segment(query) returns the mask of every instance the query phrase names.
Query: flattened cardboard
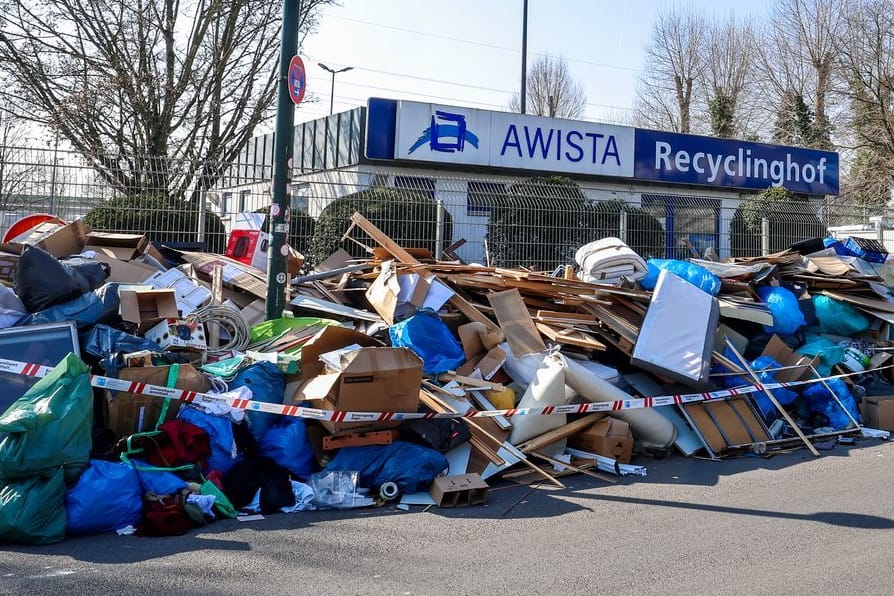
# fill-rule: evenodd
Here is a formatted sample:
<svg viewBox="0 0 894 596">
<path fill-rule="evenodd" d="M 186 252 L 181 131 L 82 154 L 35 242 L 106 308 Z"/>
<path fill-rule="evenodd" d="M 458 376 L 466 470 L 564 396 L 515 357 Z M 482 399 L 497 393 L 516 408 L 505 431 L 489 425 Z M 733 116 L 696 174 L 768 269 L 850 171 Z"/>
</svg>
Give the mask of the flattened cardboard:
<svg viewBox="0 0 894 596">
<path fill-rule="evenodd" d="M 154 429 L 164 400 L 158 397 L 120 392 L 116 394 L 106 391 L 103 409 L 105 425 L 119 437 Z M 119 378 L 128 381 L 133 381 L 162 386 L 167 386 L 169 366 L 154 367 L 148 366 L 120 369 Z M 209 386 L 207 378 L 199 371 L 190 365 L 181 364 L 174 387 L 199 392 L 208 392 Z M 171 400 L 168 412 L 167 419 L 174 419 L 180 406 L 180 401 Z"/>
<path fill-rule="evenodd" d="M 886 396 L 870 396 L 864 397 L 861 406 L 864 426 L 881 430 L 894 431 L 894 395 Z"/>
<path fill-rule="evenodd" d="M 123 320 L 143 326 L 152 325 L 164 319 L 178 316 L 175 292 L 169 289 L 159 290 L 119 290 L 120 306 L 120 313 Z"/>
<path fill-rule="evenodd" d="M 608 417 L 597 422 L 583 430 L 568 437 L 568 445 L 574 448 L 604 456 L 618 461 L 622 463 L 630 463 L 632 455 L 634 441 L 629 425 L 625 422 L 615 418 Z"/>
<path fill-rule="evenodd" d="M 431 495 L 438 507 L 446 508 L 461 507 L 486 503 L 489 486 L 477 472 L 459 475 L 437 477 L 432 484 L 430 490 Z"/>
<path fill-rule="evenodd" d="M 514 288 L 503 292 L 492 293 L 487 296 L 514 355 L 518 357 L 530 353 L 538 353 L 544 351 L 546 347 L 518 290 Z"/>
</svg>

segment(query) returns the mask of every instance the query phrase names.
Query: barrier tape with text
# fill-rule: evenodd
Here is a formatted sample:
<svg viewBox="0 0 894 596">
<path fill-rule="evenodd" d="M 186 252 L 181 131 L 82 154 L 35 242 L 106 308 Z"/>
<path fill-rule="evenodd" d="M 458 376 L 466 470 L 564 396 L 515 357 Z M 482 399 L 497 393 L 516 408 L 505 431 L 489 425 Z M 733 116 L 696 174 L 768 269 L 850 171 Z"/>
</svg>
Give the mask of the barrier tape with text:
<svg viewBox="0 0 894 596">
<path fill-rule="evenodd" d="M 224 402 L 234 409 L 249 410 L 294 417 L 335 422 L 370 422 L 421 419 L 509 417 L 539 415 L 578 414 L 638 409 L 712 401 L 780 388 L 788 388 L 873 372 L 894 367 L 890 365 L 856 373 L 849 373 L 792 382 L 780 382 L 757 385 L 749 385 L 709 392 L 669 395 L 621 400 L 529 408 L 519 408 L 481 411 L 473 409 L 464 414 L 448 413 L 354 412 L 321 409 L 292 405 L 274 404 L 239 398 L 225 393 L 205 393 L 177 389 L 96 375 L 90 375 L 91 386 L 114 391 L 172 399 L 195 404 Z M 42 378 L 52 371 L 51 367 L 0 358 L 0 372 Z"/>
</svg>

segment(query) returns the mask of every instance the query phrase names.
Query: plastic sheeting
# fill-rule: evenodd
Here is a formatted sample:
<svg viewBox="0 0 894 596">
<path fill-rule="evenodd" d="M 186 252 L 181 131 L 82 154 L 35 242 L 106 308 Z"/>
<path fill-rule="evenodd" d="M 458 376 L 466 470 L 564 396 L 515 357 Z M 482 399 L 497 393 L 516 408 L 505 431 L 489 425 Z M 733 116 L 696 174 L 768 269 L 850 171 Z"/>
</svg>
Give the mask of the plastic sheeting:
<svg viewBox="0 0 894 596">
<path fill-rule="evenodd" d="M 56 305 L 41 311 L 30 314 L 18 322 L 16 326 L 20 326 L 67 321 L 75 321 L 79 331 L 85 331 L 94 325 L 100 323 L 108 323 L 113 324 L 120 321 L 119 311 L 120 303 L 117 283 L 109 283 L 93 292 L 89 292 L 71 301 Z"/>
<path fill-rule="evenodd" d="M 403 347 L 411 349 L 423 360 L 423 373 L 433 375 L 456 369 L 465 362 L 465 355 L 461 345 L 453 336 L 448 327 L 441 320 L 437 313 L 428 309 L 422 309 L 411 317 L 393 325 L 389 331 L 391 342 L 394 347 Z"/>
<path fill-rule="evenodd" d="M 277 365 L 270 362 L 259 362 L 240 371 L 229 384 L 230 391 L 244 386 L 251 390 L 252 400 L 272 404 L 282 404 L 284 400 L 284 394 L 286 381 L 285 376 L 280 370 Z M 246 414 L 250 431 L 257 441 L 261 440 L 267 431 L 278 420 L 275 414 L 248 410 Z"/>
</svg>

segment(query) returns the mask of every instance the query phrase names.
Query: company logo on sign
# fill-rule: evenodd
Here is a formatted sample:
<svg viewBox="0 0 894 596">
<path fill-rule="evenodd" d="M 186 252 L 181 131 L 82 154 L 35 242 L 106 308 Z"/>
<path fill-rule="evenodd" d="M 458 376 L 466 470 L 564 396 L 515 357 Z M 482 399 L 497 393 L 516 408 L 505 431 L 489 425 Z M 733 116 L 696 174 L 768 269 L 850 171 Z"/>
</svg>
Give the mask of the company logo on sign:
<svg viewBox="0 0 894 596">
<path fill-rule="evenodd" d="M 477 149 L 479 145 L 479 140 L 476 134 L 468 130 L 465 115 L 438 110 L 431 117 L 429 127 L 425 129 L 413 145 L 409 149 L 407 153 L 411 154 L 427 143 L 431 151 L 447 153 L 463 152 L 466 142 Z"/>
</svg>

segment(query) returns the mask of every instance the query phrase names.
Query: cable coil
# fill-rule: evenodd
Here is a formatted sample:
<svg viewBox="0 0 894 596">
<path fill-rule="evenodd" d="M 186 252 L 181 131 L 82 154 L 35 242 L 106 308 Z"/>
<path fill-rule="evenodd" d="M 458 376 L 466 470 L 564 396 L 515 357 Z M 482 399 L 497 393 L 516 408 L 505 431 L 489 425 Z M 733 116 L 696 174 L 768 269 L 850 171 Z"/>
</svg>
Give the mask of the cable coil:
<svg viewBox="0 0 894 596">
<path fill-rule="evenodd" d="M 195 311 L 186 317 L 187 322 L 204 324 L 207 328 L 210 324 L 215 323 L 229 335 L 229 341 L 216 348 L 208 347 L 206 353 L 214 355 L 234 351 L 243 351 L 250 343 L 250 332 L 246 321 L 238 311 L 228 306 L 206 306 Z"/>
</svg>

